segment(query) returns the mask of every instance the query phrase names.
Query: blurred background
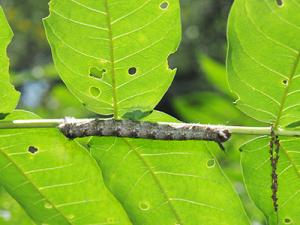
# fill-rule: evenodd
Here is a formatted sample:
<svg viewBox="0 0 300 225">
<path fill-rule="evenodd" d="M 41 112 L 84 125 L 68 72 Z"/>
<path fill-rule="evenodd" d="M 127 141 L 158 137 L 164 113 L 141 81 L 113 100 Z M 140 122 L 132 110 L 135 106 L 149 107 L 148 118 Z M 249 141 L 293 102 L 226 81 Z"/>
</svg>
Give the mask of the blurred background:
<svg viewBox="0 0 300 225">
<path fill-rule="evenodd" d="M 171 87 L 156 109 L 158 109 L 186 122 L 196 122 L 218 124 L 245 125 L 260 125 L 241 113 L 234 106 L 235 96 L 231 93 L 227 85 L 225 65 L 226 51 L 226 31 L 227 17 L 233 0 L 182 0 L 183 39 L 178 52 L 171 57 L 171 65 L 178 68 L 178 73 Z M 15 34 L 13 41 L 9 48 L 9 55 L 11 63 L 12 82 L 23 95 L 18 108 L 32 111 L 45 118 L 55 118 L 67 116 L 82 117 L 94 116 L 88 111 L 69 93 L 60 79 L 53 65 L 50 49 L 46 39 L 41 19 L 48 15 L 48 0 L 0 0 L 10 24 Z M 243 185 L 242 174 L 239 161 L 240 156 L 239 146 L 251 137 L 234 137 L 226 146 L 226 153 L 220 152 L 215 153 L 224 169 L 240 196 L 253 225 L 263 225 L 265 219 L 249 198 Z M 17 225 L 33 224 L 24 214 L 18 205 L 0 188 L 0 225 L 11 224 Z"/>
</svg>

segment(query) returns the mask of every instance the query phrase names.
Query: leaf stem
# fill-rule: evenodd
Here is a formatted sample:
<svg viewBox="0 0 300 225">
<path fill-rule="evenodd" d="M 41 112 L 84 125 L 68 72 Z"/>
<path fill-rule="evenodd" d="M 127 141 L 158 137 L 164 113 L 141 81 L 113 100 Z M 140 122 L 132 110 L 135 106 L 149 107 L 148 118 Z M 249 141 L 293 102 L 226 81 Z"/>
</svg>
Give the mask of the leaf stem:
<svg viewBox="0 0 300 225">
<path fill-rule="evenodd" d="M 257 135 L 270 135 L 272 128 L 270 127 L 258 127 L 236 126 L 212 125 L 189 123 L 168 123 L 160 122 L 156 123 L 125 120 L 103 119 L 94 119 L 96 118 L 84 119 L 66 118 L 64 119 L 47 119 L 25 120 L 0 121 L 0 129 L 13 129 L 42 128 L 54 128 L 59 127 L 62 132 L 68 137 L 73 138 L 89 136 L 117 136 L 133 138 L 141 138 L 167 140 L 209 140 L 221 142 L 227 141 L 232 134 Z M 277 136 L 287 136 L 300 137 L 300 130 L 291 130 L 278 128 L 275 132 Z"/>
</svg>

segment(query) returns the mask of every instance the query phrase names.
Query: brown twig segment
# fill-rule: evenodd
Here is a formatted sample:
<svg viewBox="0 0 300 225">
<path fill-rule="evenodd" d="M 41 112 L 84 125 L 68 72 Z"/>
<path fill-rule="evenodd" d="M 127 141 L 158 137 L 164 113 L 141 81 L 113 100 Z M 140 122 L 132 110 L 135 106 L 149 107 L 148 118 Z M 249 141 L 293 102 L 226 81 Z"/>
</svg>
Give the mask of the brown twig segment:
<svg viewBox="0 0 300 225">
<path fill-rule="evenodd" d="M 272 196 L 273 204 L 275 212 L 278 212 L 278 198 L 277 194 L 278 190 L 278 179 L 277 168 L 279 157 L 280 146 L 280 142 L 278 137 L 275 133 L 273 128 L 271 131 L 270 150 L 270 158 L 272 170 L 271 179 L 272 177 L 272 183 L 271 187 L 272 191 Z"/>
<path fill-rule="evenodd" d="M 112 119 L 106 120 L 100 120 L 97 119 L 79 123 L 77 122 L 67 121 L 58 127 L 65 136 L 71 139 L 92 136 L 112 136 L 134 138 L 139 138 L 159 140 L 199 140 L 214 141 L 218 143 L 222 143 L 230 139 L 231 134 L 228 130 L 212 127 L 208 125 L 186 124 L 167 123 L 169 124 L 126 120 L 116 120 Z"/>
</svg>

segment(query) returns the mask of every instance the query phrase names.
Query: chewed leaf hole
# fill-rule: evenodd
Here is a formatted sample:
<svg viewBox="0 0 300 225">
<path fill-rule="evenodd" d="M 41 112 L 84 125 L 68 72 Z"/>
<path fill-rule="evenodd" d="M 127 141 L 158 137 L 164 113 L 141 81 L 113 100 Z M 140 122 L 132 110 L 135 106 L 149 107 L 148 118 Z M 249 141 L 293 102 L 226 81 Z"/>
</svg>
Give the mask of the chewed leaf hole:
<svg viewBox="0 0 300 225">
<path fill-rule="evenodd" d="M 289 218 L 285 218 L 284 220 L 284 224 L 291 224 L 292 222 L 293 221 Z"/>
<path fill-rule="evenodd" d="M 38 152 L 38 148 L 33 146 L 29 146 L 28 148 L 28 152 L 31 152 L 29 153 L 34 154 Z"/>
<path fill-rule="evenodd" d="M 278 6 L 282 7 L 284 4 L 283 0 L 276 0 Z"/>
<path fill-rule="evenodd" d="M 169 3 L 165 1 L 166 2 L 162 2 L 160 5 L 160 7 L 163 11 L 164 10 L 168 9 L 169 5 Z"/>
<path fill-rule="evenodd" d="M 139 203 L 139 208 L 144 211 L 146 211 L 150 209 L 150 205 L 149 202 L 145 201 Z"/>
<path fill-rule="evenodd" d="M 288 83 L 288 80 L 284 80 L 281 82 L 285 85 L 289 84 Z"/>
<path fill-rule="evenodd" d="M 90 92 L 93 97 L 99 97 L 101 93 L 100 89 L 96 87 L 90 87 Z"/>
<path fill-rule="evenodd" d="M 98 78 L 96 79 L 101 79 L 106 72 L 106 69 L 100 69 L 96 67 L 91 67 L 90 69 L 90 73 L 89 71 L 91 77 Z"/>
<path fill-rule="evenodd" d="M 209 168 L 213 168 L 215 165 L 216 164 L 215 159 L 211 159 L 207 161 L 206 166 Z"/>
<path fill-rule="evenodd" d="M 135 75 L 137 72 L 137 68 L 136 67 L 132 67 L 128 69 L 128 74 L 133 75 Z"/>
<path fill-rule="evenodd" d="M 175 58 L 175 54 L 170 54 L 168 57 L 168 63 L 169 69 L 173 70 L 176 69 L 176 65 L 175 60 L 176 62 Z"/>
</svg>

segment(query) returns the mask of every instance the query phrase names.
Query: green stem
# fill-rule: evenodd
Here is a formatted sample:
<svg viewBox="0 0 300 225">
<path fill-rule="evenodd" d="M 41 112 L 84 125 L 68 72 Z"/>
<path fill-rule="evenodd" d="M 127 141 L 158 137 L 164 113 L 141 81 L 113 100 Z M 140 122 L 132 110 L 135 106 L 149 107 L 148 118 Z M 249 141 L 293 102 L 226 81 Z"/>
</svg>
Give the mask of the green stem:
<svg viewBox="0 0 300 225">
<path fill-rule="evenodd" d="M 19 128 L 17 129 L 36 128 L 55 128 L 63 124 L 74 124 L 87 123 L 96 120 L 92 118 L 90 119 L 82 119 L 68 118 L 66 119 L 46 119 L 24 120 L 0 121 L 0 129 L 14 129 Z M 155 124 L 162 125 L 170 125 L 177 128 L 189 126 L 210 128 L 216 130 L 227 130 L 231 134 L 257 135 L 270 135 L 271 131 L 271 127 L 258 127 L 236 126 L 214 125 L 197 124 L 183 123 L 167 123 L 159 122 Z M 289 136 L 300 137 L 300 131 L 296 130 L 289 130 L 280 128 L 276 130 L 276 135 L 283 136 Z M 109 118 L 105 120 L 110 120 Z M 144 122 L 139 122 L 142 123 Z"/>
</svg>

